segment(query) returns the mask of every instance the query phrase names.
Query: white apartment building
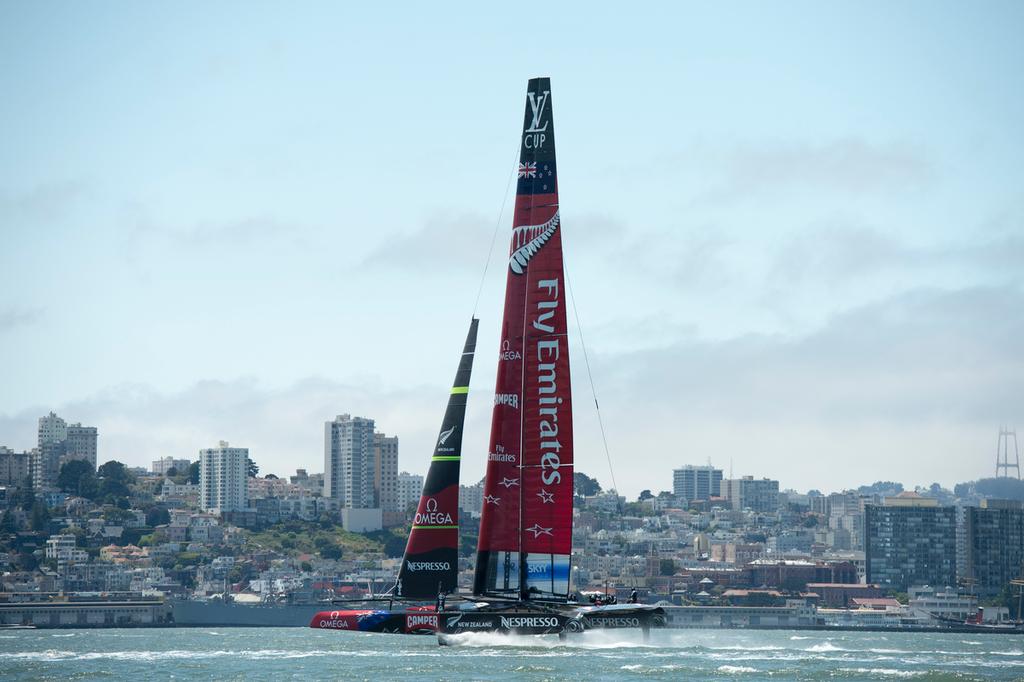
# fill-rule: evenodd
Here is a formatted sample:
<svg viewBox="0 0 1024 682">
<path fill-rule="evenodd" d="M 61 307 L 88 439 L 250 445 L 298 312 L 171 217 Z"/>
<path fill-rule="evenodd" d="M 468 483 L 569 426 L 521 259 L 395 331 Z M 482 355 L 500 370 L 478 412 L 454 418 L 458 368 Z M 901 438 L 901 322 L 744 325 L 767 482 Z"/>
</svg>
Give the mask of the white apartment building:
<svg viewBox="0 0 1024 682">
<path fill-rule="evenodd" d="M 703 466 L 687 465 L 673 471 L 673 492 L 676 498 L 686 503 L 695 500 L 706 500 L 712 497 L 719 497 L 721 493 L 721 485 L 723 478 L 723 471 L 708 464 Z"/>
<path fill-rule="evenodd" d="M 325 463 L 324 496 L 336 499 L 341 508 L 358 509 L 375 508 L 374 483 L 374 420 L 343 414 L 325 423 Z"/>
<path fill-rule="evenodd" d="M 424 478 L 422 475 L 412 474 L 404 471 L 398 474 L 397 481 L 397 497 L 398 509 L 404 513 L 408 508 L 410 504 L 418 504 L 424 485 Z"/>
<path fill-rule="evenodd" d="M 227 441 L 219 441 L 219 447 L 200 450 L 200 505 L 204 512 L 220 513 L 230 511 L 240 511 L 248 508 L 247 472 L 249 457 L 248 448 L 232 448 Z"/>
<path fill-rule="evenodd" d="M 67 426 L 65 420 L 56 415 L 53 411 L 47 415 L 38 419 L 38 437 L 37 444 L 41 447 L 43 443 L 50 442 L 60 442 L 66 440 L 67 434 Z"/>
</svg>

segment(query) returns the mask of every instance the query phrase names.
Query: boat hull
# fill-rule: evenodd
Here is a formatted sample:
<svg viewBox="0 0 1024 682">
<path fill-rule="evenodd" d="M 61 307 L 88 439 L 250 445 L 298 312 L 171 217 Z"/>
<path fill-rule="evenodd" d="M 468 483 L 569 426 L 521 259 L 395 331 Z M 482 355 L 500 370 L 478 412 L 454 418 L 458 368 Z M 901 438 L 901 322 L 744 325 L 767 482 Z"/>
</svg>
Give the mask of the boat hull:
<svg viewBox="0 0 1024 682">
<path fill-rule="evenodd" d="M 439 624 L 439 634 L 450 635 L 462 634 L 470 632 L 495 632 L 503 634 L 537 635 L 550 634 L 560 634 L 564 632 L 580 632 L 584 629 L 581 621 L 573 616 L 560 613 L 529 611 L 514 611 L 488 612 L 477 612 L 444 613 Z"/>
<path fill-rule="evenodd" d="M 586 630 L 597 629 L 628 629 L 635 628 L 645 631 L 666 626 L 666 615 L 663 608 L 655 606 L 621 604 L 617 605 L 581 608 L 577 613 Z"/>
<path fill-rule="evenodd" d="M 380 633 L 421 635 L 434 634 L 438 631 L 439 618 L 437 612 L 395 611 L 362 609 L 338 610 L 317 612 L 310 622 L 309 627 L 314 629 Z"/>
</svg>

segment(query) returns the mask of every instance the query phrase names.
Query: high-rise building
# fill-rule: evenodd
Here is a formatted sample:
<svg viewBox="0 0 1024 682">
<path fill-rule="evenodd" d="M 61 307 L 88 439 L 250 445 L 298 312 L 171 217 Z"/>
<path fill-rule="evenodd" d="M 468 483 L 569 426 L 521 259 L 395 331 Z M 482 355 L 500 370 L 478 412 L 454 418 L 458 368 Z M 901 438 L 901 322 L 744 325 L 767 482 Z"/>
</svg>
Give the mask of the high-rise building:
<svg viewBox="0 0 1024 682">
<path fill-rule="evenodd" d="M 177 459 L 170 456 L 166 456 L 151 462 L 151 473 L 155 474 L 164 475 L 173 468 L 178 474 L 183 474 L 187 472 L 192 463 L 190 459 Z"/>
<path fill-rule="evenodd" d="M 248 448 L 232 448 L 227 441 L 220 441 L 218 447 L 200 450 L 200 505 L 204 511 L 216 513 L 242 511 L 248 509 L 248 495 L 247 484 L 249 453 Z"/>
<path fill-rule="evenodd" d="M 375 507 L 374 478 L 375 451 L 374 446 L 374 420 L 342 414 L 325 424 L 325 469 L 324 496 L 337 500 L 340 508 L 359 509 Z"/>
<path fill-rule="evenodd" d="M 459 490 L 459 508 L 466 513 L 473 515 L 480 515 L 482 511 L 484 494 L 484 479 L 481 479 L 477 484 L 470 486 L 460 485 Z"/>
<path fill-rule="evenodd" d="M 389 437 L 381 433 L 374 433 L 374 489 L 375 507 L 380 507 L 385 514 L 399 512 L 397 492 L 398 462 L 398 437 Z"/>
<path fill-rule="evenodd" d="M 36 490 L 48 490 L 54 488 L 62 465 L 70 460 L 80 460 L 88 462 L 95 469 L 97 462 L 97 448 L 98 432 L 95 427 L 84 427 L 78 423 L 68 425 L 62 418 L 51 412 L 38 420 L 38 447 L 33 451 L 30 461 L 31 475 L 33 479 L 33 485 Z"/>
<path fill-rule="evenodd" d="M 1019 578 L 1024 568 L 1024 502 L 1018 501 L 989 499 L 981 501 L 981 507 L 966 507 L 965 512 L 964 562 L 965 577 L 973 581 L 978 594 L 989 596 L 997 594 L 1005 588 L 1011 579 Z"/>
<path fill-rule="evenodd" d="M 98 433 L 96 427 L 83 427 L 79 422 L 66 427 L 66 450 L 64 456 L 64 461 L 81 460 L 89 462 L 94 469 L 97 465 L 97 447 Z"/>
<path fill-rule="evenodd" d="M 409 509 L 410 505 L 414 505 L 418 503 L 421 496 L 424 484 L 424 476 L 402 471 L 397 478 L 397 494 L 399 510 L 404 513 Z"/>
<path fill-rule="evenodd" d="M 0 446 L 0 485 L 11 487 L 21 487 L 31 472 L 31 452 L 16 452 L 6 447 Z"/>
<path fill-rule="evenodd" d="M 55 489 L 61 466 L 64 460 L 65 452 L 65 441 L 47 440 L 31 452 L 30 464 L 33 487 L 36 491 L 45 491 Z"/>
<path fill-rule="evenodd" d="M 956 512 L 953 506 L 941 507 L 935 499 L 921 497 L 915 493 L 904 492 L 895 497 L 886 499 L 884 505 L 868 505 L 865 510 L 865 541 L 866 581 L 884 587 L 904 592 L 911 586 L 925 585 L 944 586 L 956 585 Z"/>
<path fill-rule="evenodd" d="M 64 420 L 51 411 L 48 415 L 39 418 L 38 423 L 38 435 L 37 444 L 40 448 L 45 442 L 60 442 L 65 440 L 67 436 L 67 426 Z"/>
<path fill-rule="evenodd" d="M 723 471 L 710 465 L 700 466 L 686 465 L 673 471 L 673 492 L 677 499 L 685 503 L 694 500 L 706 500 L 712 497 L 719 497 L 721 493 L 721 483 L 723 479 Z"/>
<path fill-rule="evenodd" d="M 737 510 L 748 509 L 757 512 L 771 513 L 777 511 L 778 505 L 779 482 L 768 478 L 755 479 L 751 476 L 745 476 L 738 479 L 724 479 L 721 484 L 723 496 L 729 501 L 732 509 Z"/>
<path fill-rule="evenodd" d="M 341 513 L 342 526 L 347 530 L 358 532 L 381 529 L 383 522 L 383 514 L 379 504 L 381 491 L 375 486 L 378 454 L 374 420 L 345 414 L 325 424 L 325 459 L 324 496 L 336 501 Z M 397 470 L 397 439 L 390 440 L 381 435 L 380 452 L 382 484 L 387 483 L 392 457 Z"/>
</svg>

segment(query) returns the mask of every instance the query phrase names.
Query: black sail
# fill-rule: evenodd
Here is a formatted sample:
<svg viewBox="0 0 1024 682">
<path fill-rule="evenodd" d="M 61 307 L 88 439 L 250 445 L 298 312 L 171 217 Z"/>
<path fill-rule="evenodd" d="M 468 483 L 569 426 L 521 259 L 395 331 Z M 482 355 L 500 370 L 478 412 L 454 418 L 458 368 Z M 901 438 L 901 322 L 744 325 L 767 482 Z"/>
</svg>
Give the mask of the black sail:
<svg viewBox="0 0 1024 682">
<path fill-rule="evenodd" d="M 439 592 L 455 592 L 457 585 L 459 533 L 459 478 L 464 421 L 471 373 L 476 343 L 478 319 L 472 318 L 469 330 L 427 476 L 411 530 L 395 589 L 396 596 L 411 599 L 435 599 Z"/>
</svg>

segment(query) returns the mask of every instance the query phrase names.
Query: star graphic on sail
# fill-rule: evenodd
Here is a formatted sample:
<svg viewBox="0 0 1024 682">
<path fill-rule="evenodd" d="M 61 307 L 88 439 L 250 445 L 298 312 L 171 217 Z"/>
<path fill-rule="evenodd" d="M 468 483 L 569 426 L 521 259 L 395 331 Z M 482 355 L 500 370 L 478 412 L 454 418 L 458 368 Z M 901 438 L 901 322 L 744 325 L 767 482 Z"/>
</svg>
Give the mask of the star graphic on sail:
<svg viewBox="0 0 1024 682">
<path fill-rule="evenodd" d="M 541 488 L 541 491 L 536 494 L 539 496 L 544 504 L 550 503 L 554 503 L 554 495 L 546 490 Z"/>
<path fill-rule="evenodd" d="M 500 498 L 489 495 L 484 496 L 484 502 L 496 505 L 499 505 L 500 501 Z"/>
<path fill-rule="evenodd" d="M 515 479 L 503 478 L 503 480 L 498 484 L 503 486 L 507 489 L 513 486 L 517 486 L 519 483 L 518 478 Z"/>
<path fill-rule="evenodd" d="M 532 527 L 524 529 L 527 531 L 533 532 L 535 539 L 539 537 L 542 533 L 553 537 L 552 528 L 544 528 L 535 523 Z"/>
</svg>

